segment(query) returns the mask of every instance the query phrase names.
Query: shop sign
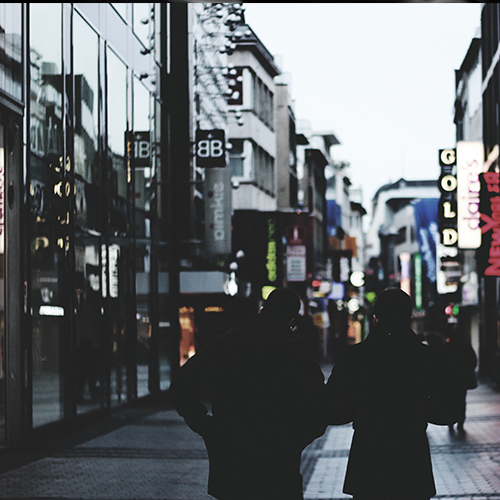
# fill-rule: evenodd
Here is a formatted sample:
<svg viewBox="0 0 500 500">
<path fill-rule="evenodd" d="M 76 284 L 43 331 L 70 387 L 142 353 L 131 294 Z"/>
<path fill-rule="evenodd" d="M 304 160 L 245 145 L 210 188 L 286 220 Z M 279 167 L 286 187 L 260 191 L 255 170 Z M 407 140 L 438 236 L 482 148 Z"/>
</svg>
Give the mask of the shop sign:
<svg viewBox="0 0 500 500">
<path fill-rule="evenodd" d="M 480 218 L 483 224 L 480 229 L 482 236 L 482 241 L 480 250 L 478 253 L 478 263 L 480 272 L 486 276 L 500 276 L 500 174 L 497 172 L 487 172 L 479 176 L 481 188 Z"/>
<path fill-rule="evenodd" d="M 479 174 L 483 173 L 484 159 L 484 147 L 482 142 L 466 142 L 462 141 L 457 144 L 457 217 L 458 247 L 464 249 L 477 249 L 481 244 L 480 214 L 479 210 L 480 190 Z"/>
<path fill-rule="evenodd" d="M 456 193 L 457 189 L 456 164 L 456 149 L 444 149 L 439 151 L 439 159 L 441 170 L 441 174 L 438 181 L 438 185 L 441 195 L 438 206 L 438 216 L 440 236 L 441 243 L 447 246 L 451 246 L 456 245 L 458 240 L 457 223 L 457 212 Z"/>
<path fill-rule="evenodd" d="M 150 131 L 136 131 L 132 132 L 128 131 L 125 136 L 126 140 L 126 150 L 128 153 L 133 167 L 147 167 L 151 166 L 151 148 Z"/>
<path fill-rule="evenodd" d="M 292 282 L 305 282 L 307 273 L 305 237 L 305 227 L 296 225 L 287 227 L 287 281 Z"/>
<path fill-rule="evenodd" d="M 416 310 L 419 311 L 422 309 L 423 301 L 423 294 L 422 289 L 423 285 L 422 274 L 422 259 L 421 254 L 417 252 L 414 256 L 414 301 Z"/>
<path fill-rule="evenodd" d="M 277 282 L 278 276 L 278 263 L 277 240 L 278 236 L 277 231 L 277 222 L 274 217 L 270 217 L 267 221 L 267 248 L 266 259 L 267 281 L 273 284 Z"/>
<path fill-rule="evenodd" d="M 226 166 L 226 156 L 225 135 L 225 131 L 220 129 L 206 130 L 197 129 L 196 134 L 195 149 L 196 163 L 198 167 L 209 168 L 221 168 Z"/>
<path fill-rule="evenodd" d="M 205 174 L 205 239 L 206 251 L 211 254 L 220 255 L 229 254 L 231 251 L 231 212 L 232 208 L 231 191 L 231 174 L 230 169 L 216 168 L 207 170 Z"/>
<path fill-rule="evenodd" d="M 304 282 L 306 279 L 306 245 L 287 245 L 287 281 L 292 282 Z"/>
</svg>

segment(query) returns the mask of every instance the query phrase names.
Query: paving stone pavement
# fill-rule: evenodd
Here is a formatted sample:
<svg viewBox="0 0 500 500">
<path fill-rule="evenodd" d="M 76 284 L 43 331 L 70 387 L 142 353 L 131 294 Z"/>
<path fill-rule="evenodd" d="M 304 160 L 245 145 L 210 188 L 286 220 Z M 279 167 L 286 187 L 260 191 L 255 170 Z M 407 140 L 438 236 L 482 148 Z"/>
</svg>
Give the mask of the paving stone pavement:
<svg viewBox="0 0 500 500">
<path fill-rule="evenodd" d="M 206 493 L 208 473 L 208 460 L 202 439 L 191 431 L 168 403 L 138 409 L 129 409 L 112 415 L 103 423 L 97 423 L 74 432 L 57 435 L 22 450 L 0 452 L 0 500 L 18 500 L 208 500 L 213 498 Z M 465 434 L 450 433 L 447 427 L 429 426 L 428 432 L 437 488 L 436 498 L 447 500 L 500 500 L 500 394 L 486 385 L 481 385 L 468 395 L 468 415 Z M 305 489 L 305 500 L 337 500 L 351 498 L 341 492 L 353 428 L 347 426 L 332 427 L 304 451 L 302 465 Z"/>
<path fill-rule="evenodd" d="M 493 390 L 488 385 L 480 384 L 479 388 L 468 392 L 467 403 L 467 417 L 465 425 L 465 433 L 450 432 L 447 426 L 428 425 L 428 433 L 437 492 L 435 498 L 461 500 L 500 500 L 500 393 Z M 329 427 L 326 434 L 305 450 L 303 461 L 305 485 L 305 500 L 336 500 L 352 498 L 342 493 L 343 484 L 353 430 L 351 425 L 335 427 Z"/>
</svg>

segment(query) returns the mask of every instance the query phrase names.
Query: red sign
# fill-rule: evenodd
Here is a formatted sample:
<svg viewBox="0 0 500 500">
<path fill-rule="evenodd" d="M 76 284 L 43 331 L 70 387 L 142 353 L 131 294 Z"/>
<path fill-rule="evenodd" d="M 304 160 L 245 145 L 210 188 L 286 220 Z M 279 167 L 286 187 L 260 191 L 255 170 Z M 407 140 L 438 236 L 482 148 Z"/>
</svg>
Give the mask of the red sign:
<svg viewBox="0 0 500 500">
<path fill-rule="evenodd" d="M 480 218 L 482 223 L 481 228 L 482 240 L 478 255 L 479 270 L 486 276 L 500 276 L 500 174 L 496 172 L 487 172 L 479 175 L 480 183 Z"/>
</svg>

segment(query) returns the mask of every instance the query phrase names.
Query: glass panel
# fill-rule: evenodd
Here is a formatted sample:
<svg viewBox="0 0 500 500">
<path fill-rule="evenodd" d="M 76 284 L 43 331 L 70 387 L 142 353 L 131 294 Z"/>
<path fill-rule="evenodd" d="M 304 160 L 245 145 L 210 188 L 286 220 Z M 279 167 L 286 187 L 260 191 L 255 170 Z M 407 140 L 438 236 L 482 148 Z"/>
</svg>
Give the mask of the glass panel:
<svg viewBox="0 0 500 500">
<path fill-rule="evenodd" d="M 74 146 L 75 166 L 75 173 L 79 175 L 85 180 L 92 183 L 98 183 L 100 179 L 97 152 L 98 144 L 98 38 L 96 34 L 77 12 L 75 13 L 74 22 L 74 44 L 75 104 L 75 142 Z"/>
<path fill-rule="evenodd" d="M 109 176 L 110 210 L 109 223 L 109 233 L 113 239 L 107 251 L 103 246 L 103 261 L 107 258 L 109 281 L 109 302 L 112 337 L 111 404 L 115 406 L 127 401 L 134 396 L 135 386 L 135 375 L 130 372 L 131 346 L 128 325 L 130 303 L 127 298 L 131 295 L 128 291 L 129 271 L 132 267 L 129 234 L 129 210 L 127 200 L 128 189 L 125 153 L 125 135 L 128 128 L 128 108 L 127 69 L 123 62 L 109 49 L 107 55 L 107 105 Z"/>
<path fill-rule="evenodd" d="M 6 409 L 6 389 L 5 366 L 5 289 L 4 271 L 5 263 L 4 246 L 5 238 L 4 231 L 5 225 L 3 211 L 0 214 L 0 446 L 6 443 L 6 429 L 5 425 Z M 4 171 L 5 163 L 4 132 L 4 128 L 0 124 L 0 184 L 2 191 L 5 184 L 5 175 Z"/>
<path fill-rule="evenodd" d="M 73 57 L 75 84 L 75 134 L 74 138 L 75 176 L 75 240 L 76 330 L 75 334 L 76 350 L 76 372 L 77 412 L 82 413 L 93 410 L 105 404 L 106 395 L 105 379 L 105 364 L 104 323 L 103 319 L 105 290 L 103 286 L 102 243 L 100 235 L 102 220 L 101 166 L 98 151 L 99 96 L 98 73 L 98 36 L 76 12 L 74 22 L 74 52 Z"/>
<path fill-rule="evenodd" d="M 109 180 L 110 194 L 126 198 L 127 192 L 127 176 L 125 160 L 125 135 L 127 128 L 127 71 L 126 67 L 112 51 L 108 49 L 107 56 L 107 96 L 108 130 Z"/>
<path fill-rule="evenodd" d="M 134 154 L 135 166 L 134 170 L 135 192 L 134 202 L 137 208 L 135 215 L 135 230 L 138 241 L 136 247 L 136 292 L 137 308 L 136 312 L 137 324 L 137 397 L 145 396 L 149 392 L 148 383 L 150 354 L 150 345 L 151 331 L 149 302 L 150 298 L 151 246 L 147 240 L 151 238 L 149 212 L 150 206 L 150 193 L 151 177 L 150 156 Z M 134 83 L 134 131 L 137 139 L 137 132 L 145 132 L 142 137 L 149 140 L 150 136 L 150 92 L 135 78 Z M 141 146 L 141 151 L 149 148 L 148 144 Z"/>
<path fill-rule="evenodd" d="M 61 4 L 30 4 L 30 69 L 31 73 L 30 118 L 30 223 L 31 245 L 31 284 L 33 313 L 32 350 L 33 376 L 33 427 L 62 419 L 61 376 L 61 344 L 64 332 L 65 293 L 64 250 L 62 226 L 66 220 L 63 203 L 63 178 L 62 157 L 63 153 L 61 47 Z"/>
<path fill-rule="evenodd" d="M 149 312 L 151 259 L 150 261 L 151 249 L 151 244 L 138 243 L 136 249 L 136 290 L 137 312 L 137 396 L 140 397 L 149 394 L 148 384 L 149 367 L 150 349 L 151 327 Z"/>
<path fill-rule="evenodd" d="M 137 132 L 147 132 L 140 138 L 145 139 L 141 142 L 135 141 L 135 146 L 138 150 L 135 155 L 136 166 L 134 170 L 135 176 L 135 203 L 137 207 L 149 211 L 150 205 L 151 171 L 150 164 L 149 146 L 144 141 L 149 139 L 150 123 L 150 94 L 146 87 L 140 83 L 138 79 L 134 79 L 134 131 L 137 137 Z"/>
<path fill-rule="evenodd" d="M 130 263 L 128 259 L 129 252 L 126 246 L 115 243 L 111 243 L 108 249 L 107 256 L 103 258 L 103 264 L 105 258 L 108 258 L 109 275 L 110 313 L 112 333 L 112 349 L 113 355 L 112 359 L 111 380 L 111 404 L 115 406 L 127 401 L 129 392 L 127 381 L 127 361 L 130 357 L 128 352 L 129 346 L 126 333 L 127 315 L 126 291 L 127 275 L 126 270 L 130 267 Z M 124 240 L 118 240 L 120 244 Z M 103 253 L 105 248 L 103 245 Z"/>
<path fill-rule="evenodd" d="M 22 98 L 22 82 L 23 78 L 22 61 L 22 3 L 0 3 L 0 88 L 21 102 Z M 56 32 L 60 32 L 60 28 Z"/>
</svg>

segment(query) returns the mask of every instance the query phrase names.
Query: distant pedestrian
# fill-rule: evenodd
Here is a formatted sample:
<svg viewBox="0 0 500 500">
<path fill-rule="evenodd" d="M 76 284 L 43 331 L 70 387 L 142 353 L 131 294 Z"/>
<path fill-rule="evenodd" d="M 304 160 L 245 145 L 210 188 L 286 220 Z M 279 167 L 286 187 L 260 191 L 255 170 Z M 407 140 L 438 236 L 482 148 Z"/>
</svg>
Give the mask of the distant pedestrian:
<svg viewBox="0 0 500 500">
<path fill-rule="evenodd" d="M 428 421 L 442 426 L 456 421 L 446 400 L 446 387 L 439 371 L 439 365 L 430 347 L 420 342 L 410 327 L 412 308 L 411 298 L 399 288 L 389 288 L 379 293 L 374 306 L 373 326 L 368 336 L 363 342 L 347 347 L 334 367 L 326 387 L 328 423 L 335 424 L 353 423 L 354 431 L 343 491 L 354 496 L 355 500 L 402 500 L 427 500 L 436 493 L 426 429 Z"/>
<path fill-rule="evenodd" d="M 300 308 L 300 298 L 291 289 L 276 289 L 268 297 L 259 313 L 252 321 L 233 328 L 212 342 L 186 362 L 172 382 L 169 392 L 172 403 L 191 429 L 202 436 L 206 444 L 210 463 L 208 493 L 221 500 L 303 500 L 302 477 L 299 470 L 302 450 L 316 438 L 323 434 L 326 427 L 321 411 L 324 399 L 324 378 L 321 369 L 307 345 L 291 331 L 291 325 Z M 203 396 L 205 389 L 213 414 L 208 413 Z"/>
<path fill-rule="evenodd" d="M 475 352 L 469 341 L 467 333 L 461 325 L 456 325 L 451 331 L 444 348 L 446 368 L 448 370 L 453 382 L 452 389 L 453 403 L 456 407 L 458 417 L 457 428 L 459 432 L 464 432 L 464 424 L 466 417 L 466 403 L 467 391 L 477 387 L 477 381 L 475 371 L 477 364 L 477 357 Z M 451 431 L 455 428 L 450 423 L 449 427 Z"/>
</svg>

